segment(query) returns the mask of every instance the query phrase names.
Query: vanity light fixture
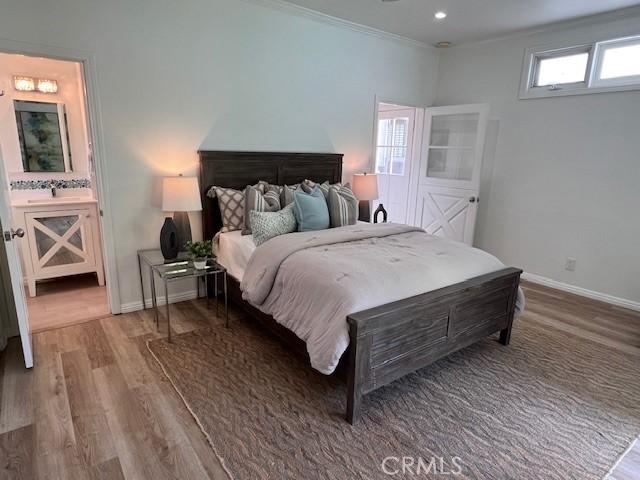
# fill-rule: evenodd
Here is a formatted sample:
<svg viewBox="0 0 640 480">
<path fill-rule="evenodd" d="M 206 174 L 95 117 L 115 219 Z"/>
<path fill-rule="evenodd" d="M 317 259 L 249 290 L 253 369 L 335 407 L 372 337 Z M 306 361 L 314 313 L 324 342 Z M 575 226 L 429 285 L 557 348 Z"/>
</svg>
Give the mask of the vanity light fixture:
<svg viewBox="0 0 640 480">
<path fill-rule="evenodd" d="M 35 81 L 33 78 L 29 77 L 18 76 L 14 76 L 14 86 L 16 90 L 21 91 L 35 91 Z"/>
<path fill-rule="evenodd" d="M 434 14 L 434 18 L 437 20 L 442 20 L 446 18 L 447 17 L 447 13 L 443 11 L 439 11 Z"/>
<path fill-rule="evenodd" d="M 58 85 L 56 80 L 48 79 L 37 79 L 37 90 L 42 93 L 57 93 L 58 89 Z"/>
<path fill-rule="evenodd" d="M 21 76 L 14 76 L 14 86 L 16 90 L 21 91 L 32 92 L 37 91 L 41 93 L 57 93 L 58 89 L 58 85 L 56 80 L 40 78 L 42 79 L 35 79 L 31 77 Z"/>
</svg>

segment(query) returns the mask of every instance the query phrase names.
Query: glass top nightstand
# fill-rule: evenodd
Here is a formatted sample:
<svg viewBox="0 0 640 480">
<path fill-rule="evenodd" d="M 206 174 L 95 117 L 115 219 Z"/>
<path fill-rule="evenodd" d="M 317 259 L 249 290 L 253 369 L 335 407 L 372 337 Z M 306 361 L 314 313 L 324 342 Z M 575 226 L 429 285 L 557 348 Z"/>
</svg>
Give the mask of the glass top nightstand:
<svg viewBox="0 0 640 480">
<path fill-rule="evenodd" d="M 179 252 L 177 259 L 165 260 L 160 249 L 146 249 L 137 251 L 141 291 L 141 297 L 143 309 L 147 309 L 146 304 L 143 277 L 143 263 L 149 268 L 149 275 L 152 276 L 152 267 L 159 265 L 167 265 L 179 262 L 184 262 L 188 261 L 188 254 L 185 252 Z"/>
<path fill-rule="evenodd" d="M 225 268 L 217 263 L 214 259 L 208 259 L 206 269 L 196 269 L 186 253 L 181 252 L 175 260 L 164 260 L 160 249 L 138 251 L 138 258 L 141 284 L 143 308 L 147 308 L 144 293 L 144 285 L 142 279 L 142 263 L 146 264 L 150 271 L 151 300 L 157 327 L 159 323 L 159 316 L 155 284 L 156 276 L 164 283 L 164 289 L 167 321 L 168 327 L 168 340 L 171 341 L 171 332 L 169 302 L 169 283 L 190 278 L 196 279 L 196 287 L 199 295 L 199 282 L 204 280 L 208 306 L 209 301 L 208 286 L 208 280 L 210 276 L 214 276 L 214 292 L 216 307 L 216 317 L 218 313 L 218 276 L 222 274 L 222 283 L 225 306 L 225 326 L 229 327 L 227 288 L 227 273 Z"/>
</svg>

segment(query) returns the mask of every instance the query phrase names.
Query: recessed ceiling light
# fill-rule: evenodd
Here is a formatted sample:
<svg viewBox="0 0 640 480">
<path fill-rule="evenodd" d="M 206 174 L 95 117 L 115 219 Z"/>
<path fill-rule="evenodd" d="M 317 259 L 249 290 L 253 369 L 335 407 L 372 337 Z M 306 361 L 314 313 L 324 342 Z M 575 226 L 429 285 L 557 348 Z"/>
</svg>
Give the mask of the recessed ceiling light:
<svg viewBox="0 0 640 480">
<path fill-rule="evenodd" d="M 436 20 L 442 20 L 446 18 L 447 17 L 447 13 L 443 11 L 437 11 L 434 16 Z"/>
</svg>

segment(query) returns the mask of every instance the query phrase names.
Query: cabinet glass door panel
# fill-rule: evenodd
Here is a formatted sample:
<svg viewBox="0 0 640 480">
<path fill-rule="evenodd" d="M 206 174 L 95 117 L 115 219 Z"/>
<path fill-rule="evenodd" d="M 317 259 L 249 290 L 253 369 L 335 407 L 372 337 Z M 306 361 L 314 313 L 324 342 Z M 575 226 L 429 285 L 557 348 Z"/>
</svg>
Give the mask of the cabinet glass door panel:
<svg viewBox="0 0 640 480">
<path fill-rule="evenodd" d="M 463 180 L 471 180 L 473 175 L 475 158 L 473 150 L 457 148 L 453 149 L 445 148 L 430 148 L 428 153 L 427 176 L 433 178 Z"/>
<path fill-rule="evenodd" d="M 25 217 L 31 249 L 31 256 L 34 273 L 39 279 L 78 273 L 93 268 L 94 262 L 92 243 L 91 227 L 88 223 L 89 210 L 72 210 L 68 211 L 52 211 L 27 213 Z"/>
<path fill-rule="evenodd" d="M 480 115 L 479 113 L 462 113 L 460 114 L 441 114 L 433 116 L 431 124 L 430 146 L 455 147 L 463 147 L 472 148 L 476 145 Z"/>
<path fill-rule="evenodd" d="M 85 262 L 85 259 L 72 252 L 66 247 L 63 246 L 45 263 L 44 268 L 47 268 L 57 266 L 73 264 L 81 263 Z"/>
<path fill-rule="evenodd" d="M 61 237 L 77 224 L 80 217 L 77 215 L 72 215 L 68 216 L 44 217 L 38 218 L 37 216 L 34 220 L 55 234 Z M 36 243 L 36 247 L 39 259 L 41 259 L 59 242 L 55 238 L 40 229 L 36 226 L 35 230 Z M 83 243 L 80 228 L 66 241 L 80 250 L 83 250 Z M 83 260 L 76 255 L 80 262 Z M 67 262 L 69 263 L 78 263 L 77 262 Z M 55 265 L 60 265 L 60 262 Z"/>
</svg>

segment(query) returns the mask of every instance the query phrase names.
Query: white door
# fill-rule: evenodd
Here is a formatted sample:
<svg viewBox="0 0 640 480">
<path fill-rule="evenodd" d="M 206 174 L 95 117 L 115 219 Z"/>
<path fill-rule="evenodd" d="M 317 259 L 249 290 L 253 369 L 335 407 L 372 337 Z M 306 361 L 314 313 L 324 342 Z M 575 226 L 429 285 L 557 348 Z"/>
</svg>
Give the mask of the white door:
<svg viewBox="0 0 640 480">
<path fill-rule="evenodd" d="M 12 229 L 13 225 L 9 189 L 2 156 L 2 152 L 0 150 L 0 219 L 3 231 L 0 240 L 5 242 L 7 257 L 11 278 L 11 282 L 18 320 L 24 358 L 26 367 L 29 368 L 33 367 L 33 354 L 31 333 L 28 318 L 28 313 L 24 288 L 22 271 L 16 245 L 16 241 L 22 241 L 21 237 L 15 235 Z"/>
<path fill-rule="evenodd" d="M 378 175 L 379 199 L 373 206 L 374 210 L 381 202 L 388 213 L 388 221 L 402 223 L 407 223 L 407 210 L 413 147 L 413 141 L 415 126 L 416 108 L 406 107 L 380 103 L 379 107 L 377 123 L 375 171 Z"/>
<path fill-rule="evenodd" d="M 429 233 L 472 245 L 479 198 L 479 182 L 489 106 L 482 104 L 467 105 L 435 107 L 425 109 L 425 119 L 420 166 L 416 183 L 416 198 L 414 214 L 414 224 L 423 228 Z"/>
</svg>

